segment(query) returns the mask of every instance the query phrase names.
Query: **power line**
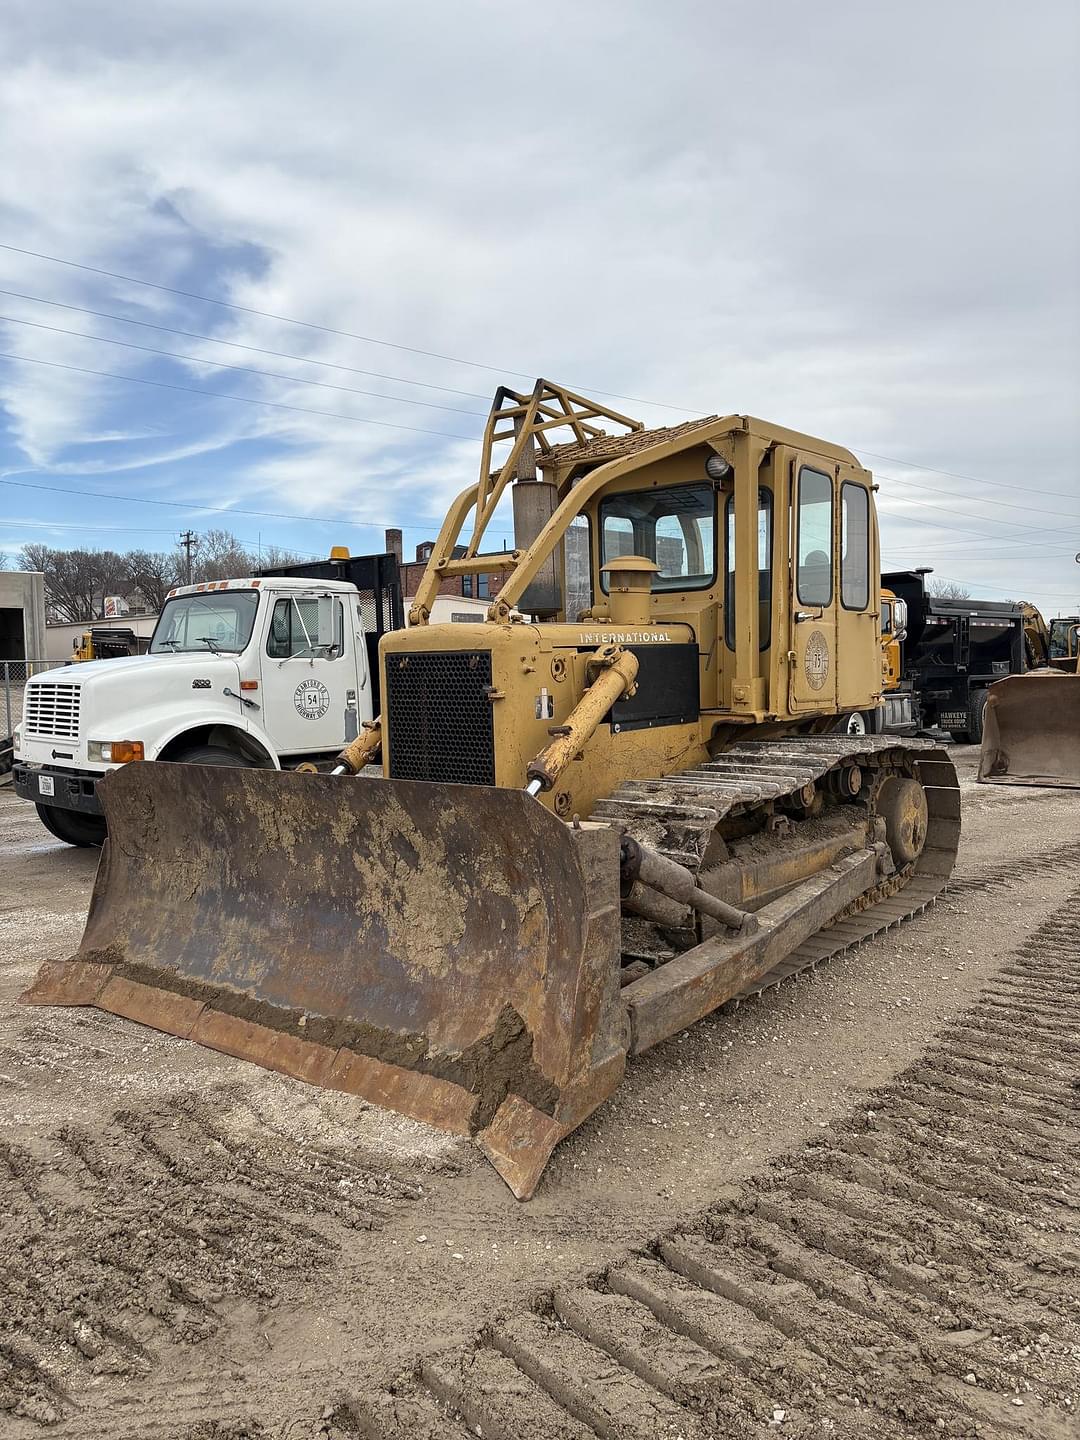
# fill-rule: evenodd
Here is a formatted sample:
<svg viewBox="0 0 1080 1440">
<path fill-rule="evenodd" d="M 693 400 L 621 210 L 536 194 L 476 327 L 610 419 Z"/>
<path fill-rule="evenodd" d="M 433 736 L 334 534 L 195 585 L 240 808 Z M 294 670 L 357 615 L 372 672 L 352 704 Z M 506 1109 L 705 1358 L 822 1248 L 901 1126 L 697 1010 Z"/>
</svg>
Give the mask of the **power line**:
<svg viewBox="0 0 1080 1440">
<path fill-rule="evenodd" d="M 98 343 L 104 343 L 185 362 L 257 376 L 385 400 L 395 403 L 419 406 L 482 419 L 486 418 L 484 413 L 422 400 L 393 396 L 360 388 L 344 386 L 305 377 L 291 376 L 258 368 L 215 361 L 108 337 L 93 335 L 67 328 L 0 314 L 0 322 L 27 326 L 52 333 L 70 336 Z"/>
<path fill-rule="evenodd" d="M 29 520 L 17 518 L 0 519 L 0 527 L 13 528 L 40 528 L 98 533 L 176 534 L 173 528 L 152 527 L 121 527 L 105 524 L 99 527 L 87 524 L 77 524 L 40 520 Z"/>
<path fill-rule="evenodd" d="M 15 529 L 36 528 L 50 530 L 74 530 L 84 534 L 151 534 L 176 536 L 176 530 L 157 527 L 122 527 L 105 524 L 101 526 L 15 518 L 11 519 L 0 519 L 0 527 Z M 258 550 L 271 547 L 284 550 L 302 559 L 323 560 L 326 556 L 312 552 L 301 552 L 290 546 L 282 546 L 241 536 L 233 536 L 239 544 Z M 203 538 L 206 532 L 195 532 L 197 538 Z"/>
<path fill-rule="evenodd" d="M 1080 520 L 1080 515 L 1067 514 L 1057 510 L 1052 510 L 1026 504 L 1004 502 L 984 497 L 957 495 L 955 491 L 949 491 L 939 487 L 926 485 L 903 477 L 883 476 L 879 477 L 893 483 L 912 487 L 936 494 L 952 494 L 956 499 L 968 500 L 975 505 L 994 505 L 1000 508 L 1020 510 L 1026 513 L 1035 513 L 1052 515 L 1061 520 Z M 1068 498 L 1075 500 L 1076 496 Z"/>
<path fill-rule="evenodd" d="M 153 322 L 102 311 L 88 307 L 32 295 L 25 292 L 0 289 L 0 295 L 23 300 L 98 318 L 244 351 L 369 377 L 454 395 L 488 401 L 487 394 L 456 389 L 323 359 L 262 347 Z"/>
<path fill-rule="evenodd" d="M 443 524 L 442 520 L 417 515 L 417 524 L 403 524 L 387 520 L 370 520 L 366 521 L 319 515 L 304 515 L 287 512 L 273 512 L 235 507 L 215 506 L 201 503 L 166 500 L 151 497 L 119 494 L 22 481 L 0 476 L 0 485 L 96 499 L 111 499 L 125 503 L 146 504 L 180 509 L 187 513 L 208 512 L 229 515 L 239 515 L 376 529 L 391 528 L 420 531 Z M 501 539 L 509 532 L 488 532 Z"/>
<path fill-rule="evenodd" d="M 144 377 L 129 376 L 37 358 L 15 354 L 11 352 L 0 352 L 0 358 L 4 358 L 92 376 L 159 388 L 216 399 L 224 399 L 242 403 L 330 418 L 335 418 L 364 424 L 445 438 L 471 441 L 480 438 L 461 435 L 453 432 L 443 432 L 362 417 L 351 416 L 343 412 L 332 412 L 323 410 L 237 395 L 227 392 L 210 391 L 201 387 L 184 386 L 173 383 L 154 380 Z M 1029 526 L 1013 521 L 1000 521 L 992 517 L 980 516 L 981 521 L 1027 530 L 1045 532 L 1052 527 Z M 932 502 L 910 500 L 906 503 L 957 515 L 964 519 L 968 518 L 964 512 L 947 507 L 936 505 Z M 910 483 L 887 475 L 882 475 L 878 478 L 901 484 Z M 903 516 L 904 519 L 919 523 L 919 517 Z M 217 364 L 219 362 L 209 362 L 196 361 L 195 363 Z M 200 506 L 194 508 L 207 509 L 215 507 Z M 1080 517 L 1057 516 L 1058 519 Z M 893 497 L 885 495 L 880 498 L 886 500 Z M 52 329 L 57 327 L 43 326 L 39 328 Z M 105 343 L 125 344 L 127 342 L 110 342 Z M 231 513 L 259 513 L 234 511 Z M 972 531 L 974 535 L 986 532 Z M 34 324 L 37 322 L 15 322 Z M 173 357 L 177 358 L 194 358 L 192 357 Z M 227 366 L 226 368 L 244 368 Z M 304 383 L 320 383 L 318 382 L 300 382 Z M 331 388 L 346 388 L 344 387 L 327 387 Z M 290 518 L 305 518 L 303 517 L 286 517 Z M 148 347 L 133 347 L 140 349 Z M 920 487 L 928 489 L 933 487 Z"/>
<path fill-rule="evenodd" d="M 1015 492 L 1017 487 L 1014 483 L 1002 482 L 937 468 L 919 462 L 882 455 L 855 445 L 858 453 L 922 472 L 931 473 L 999 488 L 1005 488 Z M 1024 492 L 1065 499 L 1075 499 L 1076 496 L 1060 492 L 1043 490 L 1024 485 Z"/>
<path fill-rule="evenodd" d="M 938 505 L 933 502 L 881 495 L 878 501 L 886 501 L 898 498 L 903 504 L 933 509 L 939 512 L 957 516 L 966 521 L 972 518 L 965 512 L 950 507 Z M 1028 530 L 1044 533 L 1060 527 L 1026 525 L 1012 520 L 999 520 L 991 516 L 979 515 L 975 517 L 980 523 L 991 523 L 1006 527 L 1011 530 Z M 894 518 L 917 520 L 914 516 L 900 516 L 895 512 L 891 512 Z M 1002 538 L 999 536 L 991 536 L 987 538 Z M 1073 517 L 1058 517 L 1067 519 Z M 981 532 L 971 531 L 976 534 Z"/>
<path fill-rule="evenodd" d="M 425 349 L 393 342 L 247 306 L 171 286 L 0 242 L 0 249 L 132 284 L 140 285 L 166 293 L 250 315 L 403 352 L 505 376 L 510 375 L 531 380 L 536 377 L 509 367 L 492 365 Z M 594 393 L 632 403 L 689 413 L 685 407 L 668 405 L 601 390 Z"/>
<path fill-rule="evenodd" d="M 17 324 L 98 343 L 104 343 L 192 364 L 204 365 L 250 375 L 385 400 L 396 403 L 420 406 L 483 419 L 483 413 L 421 400 L 393 396 L 354 387 L 335 385 L 331 383 L 252 367 L 220 362 L 109 337 L 94 335 L 64 327 L 47 325 L 41 322 L 0 314 L 0 322 Z M 971 503 L 1034 513 L 1053 515 L 1060 519 L 1080 520 L 1080 515 L 1066 515 L 1040 507 L 973 497 Z M 911 486 L 934 494 L 951 494 L 940 487 L 930 486 L 902 477 L 879 475 L 893 484 Z"/>
<path fill-rule="evenodd" d="M 979 558 L 989 555 L 997 556 L 1001 555 L 1020 561 L 1026 559 L 1025 552 L 1034 551 L 1044 555 L 1075 554 L 1077 544 L 1061 545 L 1039 542 L 1018 542 L 1014 545 L 1007 544 L 997 547 L 978 547 Z M 971 551 L 970 542 L 949 542 L 944 544 L 912 545 L 889 545 L 889 551 L 922 555 L 932 555 L 945 554 L 952 559 L 961 550 Z"/>
<path fill-rule="evenodd" d="M 1012 599 L 1016 598 L 1016 590 L 1007 588 L 944 575 L 936 575 L 937 579 L 966 587 L 988 590 L 1007 596 Z M 1057 592 L 1045 590 L 1040 586 L 1031 587 L 1033 592 L 1056 599 L 1074 600 L 1077 592 Z"/>
<path fill-rule="evenodd" d="M 442 520 L 431 517 L 416 517 L 424 523 L 411 525 L 397 525 L 389 521 L 365 521 L 316 515 L 303 515 L 287 512 L 269 512 L 247 508 L 214 506 L 197 502 L 185 502 L 48 485 L 0 477 L 0 484 L 50 493 L 58 493 L 96 499 L 111 499 L 125 503 L 148 504 L 180 509 L 188 513 L 205 512 L 293 520 L 311 523 L 349 525 L 359 528 L 396 528 L 422 530 L 430 526 L 440 527 Z M 924 520 L 916 516 L 894 516 L 885 511 L 882 518 L 920 524 L 940 530 L 944 527 L 938 522 Z M 1002 538 L 972 529 L 969 535 L 998 540 Z M 501 538 L 507 533 L 491 531 L 492 536 Z M 1038 549 L 1038 542 L 1030 542 Z"/>
<path fill-rule="evenodd" d="M 156 290 L 243 313 L 253 314 L 279 322 L 294 324 L 301 327 L 398 350 L 408 353 L 421 355 L 496 373 L 508 373 L 523 376 L 526 372 L 508 371 L 503 367 L 498 367 L 411 346 L 405 346 L 352 332 L 345 331 L 303 320 L 237 304 L 143 279 L 65 259 L 10 245 L 0 243 L 0 248 L 84 271 L 133 284 L 142 285 Z M 235 402 L 262 405 L 268 408 L 285 409 L 300 413 L 314 414 L 327 418 L 335 418 L 400 430 L 433 435 L 443 438 L 450 438 L 466 440 L 473 438 L 444 432 L 431 431 L 417 427 L 394 425 L 390 422 L 371 420 L 338 412 L 319 411 L 313 408 L 287 405 L 283 403 L 257 399 L 193 387 L 180 386 L 139 377 L 118 375 L 112 372 L 104 372 L 23 356 L 8 353 L 4 358 L 44 365 L 54 368 L 95 375 L 101 378 L 108 378 L 200 395 L 231 400 Z M 270 372 L 259 371 L 249 367 L 232 366 L 181 355 L 148 347 L 144 347 L 100 337 L 82 335 L 78 337 L 109 343 L 125 345 L 129 348 L 136 349 L 191 363 L 203 363 L 221 368 L 241 370 L 245 372 L 265 375 L 286 381 L 296 379 L 301 383 L 315 384 L 321 387 L 349 391 L 351 387 L 336 387 L 323 382 L 305 380 L 301 377 L 278 376 Z M 958 472 L 954 472 L 896 457 L 891 457 L 868 450 L 862 450 L 862 454 L 930 473 L 935 473 L 966 480 L 973 483 L 1009 488 L 1002 483 Z M 693 414 L 687 407 L 670 405 L 628 396 L 618 395 L 613 392 L 598 391 L 599 394 L 613 395 L 617 398 L 637 403 Z M 981 516 L 982 521 L 1023 529 L 1034 532 L 1043 532 L 1050 527 L 1028 526 L 1022 525 L 1017 522 L 998 521 L 990 517 Z M 930 502 L 908 501 L 907 503 L 935 509 L 947 514 L 954 514 L 966 519 L 964 512 Z M 901 485 L 906 484 L 935 493 L 935 487 L 920 485 L 916 482 L 895 477 L 881 476 Z M 79 332 L 65 331 L 60 327 L 48 327 L 37 322 L 16 320 L 13 322 L 27 324 L 44 329 L 54 329 L 59 333 L 79 334 Z M 62 304 L 15 292 L 6 292 L 37 303 Z M 1057 498 L 1068 498 L 1060 492 L 1033 490 L 1029 487 L 1029 493 L 1038 493 Z M 400 401 L 402 397 L 382 396 L 373 392 L 351 391 L 349 393 L 371 393 L 373 398 Z M 1005 505 L 1001 502 L 977 501 L 974 503 L 996 503 L 1010 509 L 1031 508 Z M 418 383 L 404 380 L 400 377 L 388 377 L 393 383 Z M 289 357 L 301 363 L 324 363 L 308 361 L 306 357 Z M 214 337 L 200 337 L 212 343 L 231 343 L 217 341 Z M 902 518 L 918 522 L 918 517 L 907 515 Z M 64 307 L 83 311 L 85 307 Z M 453 411 L 455 407 L 434 407 Z M 176 332 L 187 334 L 194 337 L 196 332 Z M 107 317 L 124 321 L 127 317 Z M 400 403 L 424 403 L 404 400 Z M 102 315 L 106 312 L 86 312 Z M 245 347 L 254 351 L 259 347 Z M 171 327 L 153 327 L 167 330 Z M 1039 511 L 1048 514 L 1057 512 Z M 473 392 L 460 392 L 468 395 Z M 1057 518 L 1074 518 L 1057 516 Z M 285 352 L 270 352 L 281 354 Z"/>
<path fill-rule="evenodd" d="M 879 510 L 879 519 L 887 521 L 906 524 L 910 523 L 932 528 L 939 532 L 944 531 L 949 532 L 960 527 L 943 522 L 923 519 L 922 517 L 907 514 L 900 516 L 885 510 Z M 971 538 L 988 539 L 994 541 L 1001 541 L 1004 537 L 998 534 L 967 528 L 965 533 Z M 1052 533 L 1052 527 L 1047 527 L 1041 533 Z M 1040 542 L 1031 542 L 1037 546 Z"/>
<path fill-rule="evenodd" d="M 323 410 L 188 386 L 141 377 L 130 376 L 0 351 L 0 358 L 34 364 L 67 371 L 201 396 L 205 398 L 222 399 L 253 405 L 370 425 L 421 434 L 471 442 L 480 437 L 438 431 Z"/>
<path fill-rule="evenodd" d="M 343 330 L 298 318 L 266 311 L 156 282 L 37 251 L 0 242 L 0 249 L 86 272 L 157 290 L 166 293 L 231 310 L 336 336 L 452 363 L 501 375 L 511 375 L 531 380 L 535 377 L 530 373 L 444 354 Z M 1003 488 L 1014 488 L 1007 484 L 923 464 L 919 462 L 884 455 L 859 446 L 852 447 L 863 455 L 927 472 Z M 593 390 L 595 394 L 661 409 L 665 409 L 685 414 L 697 414 L 698 409 L 600 390 Z M 1037 493 L 1058 498 L 1073 498 L 1060 493 L 1025 487 L 1028 493 Z M 57 304 L 63 303 L 45 300 L 37 303 Z M 399 383 L 416 384 L 421 382 L 402 380 Z M 17 295 L 21 292 L 0 291 L 6 294 Z M 86 311 L 100 316 L 104 312 Z M 33 301 L 36 297 L 20 296 Z M 214 337 L 192 337 L 210 340 Z M 284 357 L 302 360 L 306 357 Z M 106 317 L 122 320 L 126 317 Z M 194 332 L 174 332 L 190 335 Z M 471 395 L 473 392 L 453 392 Z M 472 398 L 486 398 L 477 395 Z M 316 361 L 312 363 L 332 363 Z"/>
</svg>

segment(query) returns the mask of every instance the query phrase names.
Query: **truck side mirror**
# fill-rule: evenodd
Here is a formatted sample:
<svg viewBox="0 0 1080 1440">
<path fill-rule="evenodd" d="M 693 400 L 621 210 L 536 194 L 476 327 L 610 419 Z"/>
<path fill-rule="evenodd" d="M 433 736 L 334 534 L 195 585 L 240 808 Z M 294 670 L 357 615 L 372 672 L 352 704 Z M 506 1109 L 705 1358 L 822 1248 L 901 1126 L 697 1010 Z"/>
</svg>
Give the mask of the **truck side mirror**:
<svg viewBox="0 0 1080 1440">
<path fill-rule="evenodd" d="M 334 608 L 334 596 L 319 596 L 318 601 L 318 609 L 317 644 L 319 648 L 328 651 L 332 650 L 335 645 Z"/>
</svg>

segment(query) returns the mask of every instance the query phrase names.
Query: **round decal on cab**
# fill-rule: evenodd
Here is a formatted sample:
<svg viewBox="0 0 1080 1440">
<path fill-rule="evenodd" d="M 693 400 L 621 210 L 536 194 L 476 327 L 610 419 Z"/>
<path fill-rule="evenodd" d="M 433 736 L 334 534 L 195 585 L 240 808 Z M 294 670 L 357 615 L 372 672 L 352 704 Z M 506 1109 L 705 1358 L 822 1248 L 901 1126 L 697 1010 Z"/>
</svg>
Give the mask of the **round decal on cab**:
<svg viewBox="0 0 1080 1440">
<path fill-rule="evenodd" d="M 807 643 L 804 660 L 804 671 L 809 686 L 815 691 L 820 691 L 826 683 L 830 668 L 830 655 L 827 640 L 822 631 L 816 629 L 810 636 Z"/>
<path fill-rule="evenodd" d="M 302 682 L 294 691 L 294 707 L 303 718 L 317 720 L 326 713 L 330 705 L 330 693 L 326 686 L 316 679 L 309 679 Z"/>
</svg>

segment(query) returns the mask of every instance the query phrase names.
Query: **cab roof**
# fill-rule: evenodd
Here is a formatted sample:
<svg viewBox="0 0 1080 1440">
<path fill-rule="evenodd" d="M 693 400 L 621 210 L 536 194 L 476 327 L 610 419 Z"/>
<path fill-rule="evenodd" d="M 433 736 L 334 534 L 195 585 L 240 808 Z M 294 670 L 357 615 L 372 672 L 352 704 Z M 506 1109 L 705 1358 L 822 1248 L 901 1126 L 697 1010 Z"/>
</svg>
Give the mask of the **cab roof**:
<svg viewBox="0 0 1080 1440">
<path fill-rule="evenodd" d="M 635 430 L 619 435 L 602 434 L 580 443 L 576 441 L 552 446 L 550 451 L 536 458 L 542 468 L 555 468 L 562 476 L 577 467 L 593 468 L 600 464 L 674 442 L 685 442 L 678 448 L 687 448 L 695 443 L 704 443 L 734 431 L 747 431 L 819 455 L 847 462 L 859 469 L 863 468 L 855 455 L 845 447 L 751 416 L 731 414 L 709 416 L 668 427 Z"/>
<path fill-rule="evenodd" d="M 286 593 L 306 592 L 347 594 L 355 592 L 355 587 L 348 582 L 315 579 L 308 577 L 274 577 L 234 579 L 206 582 L 176 587 L 168 592 L 168 599 L 197 594 L 218 592 L 224 590 L 239 590 L 252 589 Z"/>
</svg>

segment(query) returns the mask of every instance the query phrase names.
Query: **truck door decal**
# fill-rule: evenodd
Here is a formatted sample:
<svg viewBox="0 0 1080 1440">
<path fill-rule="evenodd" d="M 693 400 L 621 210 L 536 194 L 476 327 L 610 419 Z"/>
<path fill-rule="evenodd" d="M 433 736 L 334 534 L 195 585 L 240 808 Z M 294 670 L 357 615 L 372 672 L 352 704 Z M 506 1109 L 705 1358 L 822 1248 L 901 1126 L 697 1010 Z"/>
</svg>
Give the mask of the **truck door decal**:
<svg viewBox="0 0 1080 1440">
<path fill-rule="evenodd" d="M 293 699 L 295 709 L 304 719 L 317 720 L 327 713 L 331 699 L 329 689 L 318 680 L 309 678 L 296 687 Z"/>
</svg>

